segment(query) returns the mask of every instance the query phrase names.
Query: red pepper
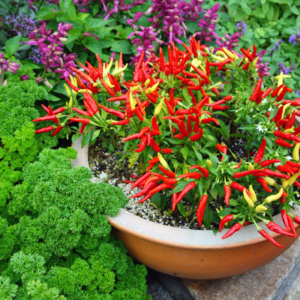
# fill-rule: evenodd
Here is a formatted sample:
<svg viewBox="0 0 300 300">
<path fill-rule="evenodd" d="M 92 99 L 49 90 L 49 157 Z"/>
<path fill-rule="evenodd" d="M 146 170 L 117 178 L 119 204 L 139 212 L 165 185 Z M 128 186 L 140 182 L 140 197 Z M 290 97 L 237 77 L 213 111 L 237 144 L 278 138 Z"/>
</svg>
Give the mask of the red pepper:
<svg viewBox="0 0 300 300">
<path fill-rule="evenodd" d="M 227 101 L 233 100 L 231 99 L 233 98 L 232 95 L 228 95 L 223 98 Z"/>
<path fill-rule="evenodd" d="M 225 103 L 226 101 L 227 100 L 224 99 L 220 100 L 214 103 L 210 104 L 205 104 L 205 106 L 214 107 L 215 105 L 219 105 Z"/>
<path fill-rule="evenodd" d="M 213 112 L 214 111 L 219 110 L 225 110 L 229 108 L 229 106 L 225 106 L 215 105 L 213 106 L 212 107 Z"/>
<path fill-rule="evenodd" d="M 267 90 L 262 93 L 262 98 L 264 99 L 265 98 L 272 92 L 273 88 L 271 87 L 267 89 Z"/>
<path fill-rule="evenodd" d="M 286 202 L 286 198 L 282 195 L 280 198 L 280 204 L 284 204 Z"/>
<path fill-rule="evenodd" d="M 151 172 L 149 171 L 147 172 L 142 176 L 135 182 L 133 184 L 131 188 L 131 190 L 138 186 L 138 185 L 144 181 L 145 181 L 151 176 Z"/>
<path fill-rule="evenodd" d="M 132 196 L 129 198 L 137 198 L 143 196 L 149 192 L 151 190 L 157 186 L 157 182 L 153 181 L 149 183 L 143 190 Z"/>
<path fill-rule="evenodd" d="M 277 169 L 278 171 L 288 173 L 293 175 L 294 173 L 294 172 L 288 165 L 284 166 L 279 165 L 278 167 L 277 165 Z"/>
<path fill-rule="evenodd" d="M 151 136 L 151 145 L 152 149 L 156 152 L 160 152 L 160 147 Z"/>
<path fill-rule="evenodd" d="M 155 115 L 152 119 L 152 126 L 153 130 L 158 131 L 159 131 L 159 126 L 157 124 L 157 118 Z"/>
<path fill-rule="evenodd" d="M 205 212 L 206 207 L 208 198 L 208 195 L 203 195 L 200 201 L 199 205 L 197 209 L 197 218 L 200 229 L 202 226 L 203 217 Z"/>
<path fill-rule="evenodd" d="M 52 121 L 56 120 L 57 122 L 57 116 L 55 115 L 45 115 L 47 116 L 36 118 L 38 119 L 34 119 L 32 122 L 47 121 Z"/>
<path fill-rule="evenodd" d="M 278 137 L 275 141 L 275 143 L 279 145 L 280 146 L 282 146 L 287 148 L 291 148 L 294 146 L 290 144 L 284 140 L 279 138 Z"/>
<path fill-rule="evenodd" d="M 234 173 L 234 178 L 239 178 L 254 174 L 262 171 L 260 170 L 254 169 L 256 170 L 249 170 L 240 172 Z"/>
<path fill-rule="evenodd" d="M 208 77 L 207 74 L 196 67 L 192 64 L 190 64 L 191 66 L 200 77 L 203 78 L 203 79 L 207 85 L 208 83 L 209 85 L 210 81 Z"/>
<path fill-rule="evenodd" d="M 184 137 L 182 134 L 178 134 L 174 135 L 174 138 L 177 138 L 181 140 L 185 138 Z"/>
<path fill-rule="evenodd" d="M 242 67 L 243 69 L 243 70 L 247 71 L 249 69 L 250 63 L 249 62 L 247 63 Z"/>
<path fill-rule="evenodd" d="M 229 237 L 241 229 L 242 229 L 243 226 L 239 223 L 235 224 L 233 227 L 232 226 L 229 230 L 222 238 L 223 239 L 225 239 Z"/>
<path fill-rule="evenodd" d="M 122 112 L 106 107 L 98 103 L 98 106 L 105 111 L 122 119 L 125 119 L 125 114 Z"/>
<path fill-rule="evenodd" d="M 164 99 L 164 100 L 166 104 L 168 110 L 171 116 L 172 114 L 172 116 L 175 115 L 175 112 L 172 106 L 169 101 L 165 98 Z"/>
<path fill-rule="evenodd" d="M 252 54 L 249 53 L 249 52 L 242 48 L 240 48 L 240 51 L 247 57 L 250 62 L 252 62 L 254 59 L 252 55 Z"/>
<path fill-rule="evenodd" d="M 267 169 L 264 168 L 263 171 L 266 175 L 274 177 L 289 179 L 290 177 L 287 175 L 274 171 Z"/>
<path fill-rule="evenodd" d="M 292 237 L 295 237 L 294 234 L 288 232 L 277 224 L 271 221 L 270 221 L 263 219 L 263 221 L 268 228 L 272 231 L 280 234 Z"/>
<path fill-rule="evenodd" d="M 226 59 L 221 62 L 220 63 L 220 64 L 216 70 L 216 72 L 220 71 L 225 65 L 226 64 L 230 63 L 232 61 L 230 60 L 232 59 L 228 58 Z"/>
<path fill-rule="evenodd" d="M 193 172 L 184 174 L 178 176 L 178 178 L 185 178 L 200 179 L 201 177 L 201 173 L 196 172 Z"/>
<path fill-rule="evenodd" d="M 75 111 L 80 114 L 82 115 L 91 116 L 91 114 L 87 113 L 87 112 L 77 108 L 71 108 L 71 110 Z"/>
<path fill-rule="evenodd" d="M 156 173 L 153 173 L 151 174 L 157 177 L 161 180 L 168 184 L 174 185 L 175 184 L 178 182 L 177 179 L 173 178 L 168 178 L 160 174 Z"/>
<path fill-rule="evenodd" d="M 152 182 L 156 182 L 160 180 L 161 179 L 157 176 L 153 176 L 153 177 L 148 178 L 145 183 L 144 187 L 148 186 L 148 184 L 150 184 Z"/>
<path fill-rule="evenodd" d="M 134 151 L 138 153 L 142 152 L 145 148 L 147 143 L 147 137 L 145 136 L 144 135 L 141 139 L 141 143 L 138 149 L 134 150 Z"/>
<path fill-rule="evenodd" d="M 162 150 L 163 155 L 164 154 L 173 153 L 173 150 L 169 148 L 165 148 L 163 149 Z"/>
<path fill-rule="evenodd" d="M 149 194 L 147 195 L 142 199 L 138 201 L 138 203 L 142 203 L 149 199 L 149 198 L 153 196 L 153 194 Z"/>
<path fill-rule="evenodd" d="M 210 76 L 211 72 L 210 71 L 210 64 L 208 59 L 206 59 L 206 67 L 205 65 L 206 75 L 209 76 Z M 216 90 L 215 92 L 218 96 L 219 94 L 219 93 L 217 89 L 216 88 L 211 89 L 214 91 L 214 89 Z"/>
<path fill-rule="evenodd" d="M 243 192 L 244 189 L 246 189 L 246 191 L 249 197 L 251 198 L 252 196 L 249 190 L 245 187 L 241 185 L 236 182 L 232 182 L 230 186 L 234 189 L 235 189 L 239 191 Z"/>
<path fill-rule="evenodd" d="M 266 160 L 260 163 L 261 168 L 262 167 L 266 167 L 272 164 L 277 163 L 282 161 L 279 159 L 272 159 L 270 160 Z"/>
<path fill-rule="evenodd" d="M 53 137 L 59 133 L 63 128 L 63 126 L 59 125 L 58 126 L 52 134 L 51 137 Z"/>
<path fill-rule="evenodd" d="M 129 140 L 136 139 L 138 139 L 139 133 L 135 133 L 135 134 L 129 136 L 123 139 L 123 142 L 125 142 Z"/>
<path fill-rule="evenodd" d="M 71 66 L 71 69 L 80 76 L 86 81 L 88 82 L 92 82 L 92 81 L 91 77 L 83 72 L 78 70 L 74 67 Z"/>
<path fill-rule="evenodd" d="M 288 224 L 295 238 L 296 236 L 297 238 L 297 233 L 293 223 L 293 220 L 291 216 L 287 216 L 288 220 Z"/>
<path fill-rule="evenodd" d="M 115 101 L 119 101 L 126 100 L 126 95 L 122 95 L 122 96 L 115 97 L 107 99 L 108 102 Z"/>
<path fill-rule="evenodd" d="M 174 185 L 172 184 L 164 183 L 159 185 L 153 189 L 149 191 L 150 192 L 148 193 L 153 195 L 162 190 L 170 188 Z"/>
<path fill-rule="evenodd" d="M 150 131 L 150 127 L 144 127 L 139 133 L 138 138 L 142 138 L 144 135 Z"/>
<path fill-rule="evenodd" d="M 277 95 L 276 101 L 278 101 L 278 102 L 282 100 L 284 97 L 287 91 L 288 87 L 286 86 L 285 85 L 282 89 L 282 90 L 278 96 Z"/>
<path fill-rule="evenodd" d="M 284 126 L 285 129 L 289 129 L 292 128 L 293 124 L 294 126 L 296 115 L 296 111 L 293 111 L 293 113 L 290 119 Z"/>
<path fill-rule="evenodd" d="M 296 163 L 291 161 L 287 161 L 286 164 L 292 167 L 299 168 L 300 168 L 300 163 Z"/>
<path fill-rule="evenodd" d="M 266 231 L 261 228 L 259 228 L 261 229 L 257 231 L 265 238 L 271 242 L 276 246 L 281 248 L 285 247 L 284 246 L 276 242 L 275 239 L 272 238 Z"/>
<path fill-rule="evenodd" d="M 294 222 L 297 222 L 295 223 L 300 224 L 300 217 L 296 215 L 289 214 L 292 218 Z"/>
<path fill-rule="evenodd" d="M 233 168 L 236 169 L 240 168 L 240 167 L 242 163 L 242 159 L 241 159 L 238 165 L 237 165 Z"/>
<path fill-rule="evenodd" d="M 231 196 L 231 189 L 229 185 L 225 185 L 224 187 L 225 197 L 224 195 L 224 200 L 226 205 L 229 205 L 229 200 Z"/>
<path fill-rule="evenodd" d="M 219 232 L 223 232 L 222 231 L 226 223 L 234 219 L 234 216 L 231 214 L 230 214 L 226 216 L 220 221 L 219 226 Z"/>
<path fill-rule="evenodd" d="M 192 50 L 184 43 L 182 43 L 183 46 L 190 55 L 192 56 L 193 54 Z"/>
<path fill-rule="evenodd" d="M 103 81 L 104 80 L 100 78 L 100 80 L 102 84 L 105 89 L 109 94 L 112 98 L 113 97 L 115 96 L 115 92 Z"/>
<path fill-rule="evenodd" d="M 195 166 L 190 167 L 190 169 L 195 169 L 195 168 L 199 170 L 205 178 L 208 178 L 209 176 L 209 171 L 204 167 L 202 167 L 198 165 L 193 165 Z"/>
<path fill-rule="evenodd" d="M 257 83 L 257 84 L 250 98 L 251 101 L 256 101 L 258 97 L 261 90 L 261 86 L 263 79 L 260 79 Z"/>
<path fill-rule="evenodd" d="M 189 137 L 191 141 L 194 141 L 192 142 L 199 140 L 201 137 L 202 139 L 203 133 L 203 131 L 200 127 L 199 129 L 199 133 L 196 134 Z"/>
<path fill-rule="evenodd" d="M 112 122 L 109 124 L 116 125 L 126 125 L 130 123 L 130 120 L 126 119 L 121 121 L 116 122 Z"/>
<path fill-rule="evenodd" d="M 165 174 L 165 175 L 169 177 L 174 178 L 176 177 L 176 174 L 175 173 L 164 168 L 163 166 L 159 165 L 158 166 L 161 172 Z"/>
<path fill-rule="evenodd" d="M 80 89 L 72 84 L 70 80 L 67 78 L 65 78 L 65 79 L 70 87 L 76 92 L 78 92 Z"/>
<path fill-rule="evenodd" d="M 102 78 L 103 76 L 103 70 L 102 61 L 98 54 L 96 53 L 95 55 L 98 62 L 98 74 L 99 78 Z M 120 57 L 121 59 L 121 56 Z"/>
<path fill-rule="evenodd" d="M 196 187 L 196 183 L 195 182 L 191 182 L 187 184 L 187 185 L 181 192 L 177 198 L 175 202 L 172 203 L 172 210 L 175 211 L 176 206 L 183 198 L 187 193 L 195 187 Z"/>
<path fill-rule="evenodd" d="M 205 124 L 213 122 L 217 125 L 219 125 L 219 123 L 217 119 L 213 118 L 208 118 L 201 120 L 201 123 Z"/>
<path fill-rule="evenodd" d="M 173 74 L 173 56 L 170 45 L 168 45 L 168 54 L 169 66 L 170 74 Z"/>
<path fill-rule="evenodd" d="M 265 150 L 266 144 L 266 138 L 263 138 L 263 140 L 254 158 L 254 162 L 256 163 L 260 163 L 263 158 Z"/>
<path fill-rule="evenodd" d="M 267 182 L 266 183 L 265 179 L 259 177 L 255 179 L 257 180 L 256 181 L 261 184 L 263 188 L 266 192 L 271 193 L 272 191 L 273 190 L 269 189 Z"/>
<path fill-rule="evenodd" d="M 47 126 L 49 127 L 42 128 L 35 131 L 35 134 L 44 133 L 52 131 L 54 128 L 53 126 Z"/>
<path fill-rule="evenodd" d="M 78 122 L 86 124 L 88 124 L 92 121 L 90 119 L 80 118 L 70 118 L 69 120 L 71 121 Z"/>
<path fill-rule="evenodd" d="M 165 71 L 165 61 L 162 48 L 159 49 L 160 63 L 160 69 L 161 71 Z"/>
<path fill-rule="evenodd" d="M 285 230 L 289 232 L 290 230 L 288 217 L 287 213 L 285 209 L 282 209 L 281 212 L 282 219 L 284 224 L 286 228 L 287 229 Z"/>
<path fill-rule="evenodd" d="M 276 88 L 271 94 L 271 98 L 272 97 L 278 96 L 277 95 L 279 91 L 284 85 L 285 84 L 282 84 Z"/>
</svg>

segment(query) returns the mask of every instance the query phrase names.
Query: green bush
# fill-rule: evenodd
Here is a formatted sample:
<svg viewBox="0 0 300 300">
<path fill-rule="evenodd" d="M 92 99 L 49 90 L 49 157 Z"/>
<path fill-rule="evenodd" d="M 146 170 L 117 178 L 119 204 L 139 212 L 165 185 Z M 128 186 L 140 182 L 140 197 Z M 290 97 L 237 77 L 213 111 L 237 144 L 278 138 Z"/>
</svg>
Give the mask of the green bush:
<svg viewBox="0 0 300 300">
<path fill-rule="evenodd" d="M 17 172 L 11 178 L 11 191 L 2 202 L 2 212 L 0 218 L 0 291 L 1 299 L 50 299 L 98 300 L 123 299 L 150 299 L 146 294 L 147 289 L 145 280 L 146 270 L 144 266 L 134 264 L 131 258 L 126 255 L 127 250 L 121 241 L 115 240 L 110 234 L 111 227 L 104 215 L 108 214 L 115 217 L 121 207 L 125 207 L 126 199 L 121 189 L 103 183 L 95 184 L 90 181 L 92 175 L 89 169 L 82 167 L 71 168 L 71 159 L 76 158 L 76 152 L 73 148 L 61 149 L 56 150 L 44 149 L 39 155 L 39 159 L 32 163 L 26 164 L 22 172 Z M 32 149 L 32 153 L 38 152 L 31 126 L 27 125 L 23 127 L 21 132 L 17 132 L 13 142 L 2 151 L 7 153 L 1 162 L 12 168 L 18 154 L 20 163 L 24 165 L 26 149 Z M 22 153 L 14 152 L 19 135 L 28 131 L 27 144 L 20 147 Z"/>
</svg>

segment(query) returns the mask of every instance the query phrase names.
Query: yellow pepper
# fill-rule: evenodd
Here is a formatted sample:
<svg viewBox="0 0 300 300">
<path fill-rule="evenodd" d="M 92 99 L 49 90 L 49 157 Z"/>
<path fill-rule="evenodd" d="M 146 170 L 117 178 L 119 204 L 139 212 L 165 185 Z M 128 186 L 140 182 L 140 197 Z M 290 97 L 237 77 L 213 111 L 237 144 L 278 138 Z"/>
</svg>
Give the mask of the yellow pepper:
<svg viewBox="0 0 300 300">
<path fill-rule="evenodd" d="M 64 84 L 65 89 L 69 97 L 73 96 L 72 95 L 71 91 L 68 85 L 66 84 Z"/>
<path fill-rule="evenodd" d="M 284 117 L 285 112 L 287 108 L 292 104 L 290 103 L 289 103 L 285 105 L 284 106 L 282 114 L 282 117 Z M 280 108 L 280 107 L 279 106 L 279 108 Z"/>
<path fill-rule="evenodd" d="M 135 86 L 130 88 L 131 92 L 133 92 L 140 89 L 140 86 Z"/>
<path fill-rule="evenodd" d="M 267 197 L 264 202 L 266 203 L 270 203 L 277 200 L 282 196 L 283 192 L 283 188 L 281 188 L 279 192 L 277 194 L 273 195 Z"/>
<path fill-rule="evenodd" d="M 78 92 L 84 93 L 82 92 L 87 93 L 88 92 L 92 95 L 93 95 L 92 91 L 91 91 L 87 89 L 80 89 Z"/>
<path fill-rule="evenodd" d="M 255 67 L 259 58 L 259 56 L 257 57 L 253 60 L 253 66 Z"/>
<path fill-rule="evenodd" d="M 254 166 L 250 163 L 248 166 L 248 170 L 254 170 Z"/>
<path fill-rule="evenodd" d="M 262 205 L 258 205 L 255 209 L 257 213 L 259 213 L 265 210 L 267 210 L 267 208 L 266 207 Z"/>
<path fill-rule="evenodd" d="M 284 75 L 283 74 L 282 79 L 287 78 L 292 78 L 292 76 L 288 75 Z M 281 75 L 278 75 L 274 78 L 277 80 L 279 80 L 280 76 Z"/>
<path fill-rule="evenodd" d="M 71 95 L 69 102 L 67 106 L 70 108 L 73 106 L 73 99 Z"/>
<path fill-rule="evenodd" d="M 292 186 L 297 179 L 300 174 L 300 172 L 295 174 L 291 177 L 290 177 L 289 181 L 288 179 L 289 186 Z"/>
<path fill-rule="evenodd" d="M 127 68 L 128 64 L 127 64 L 122 68 L 118 68 L 117 70 L 115 69 L 112 73 L 113 76 L 116 76 L 124 72 Z"/>
<path fill-rule="evenodd" d="M 158 158 L 162 166 L 167 169 L 170 170 L 170 168 L 168 164 L 165 160 L 161 154 L 161 153 L 158 152 Z"/>
<path fill-rule="evenodd" d="M 225 53 L 221 51 L 216 51 L 216 54 L 219 56 L 221 56 L 225 58 L 226 60 L 227 58 L 227 57 Z"/>
<path fill-rule="evenodd" d="M 156 107 L 154 111 L 154 116 L 160 115 L 158 114 L 161 112 L 163 105 L 165 102 L 163 98 L 162 98 L 160 102 Z"/>
<path fill-rule="evenodd" d="M 291 179 L 284 179 L 282 182 L 282 188 L 285 189 L 288 187 L 289 187 L 289 180 Z"/>
<path fill-rule="evenodd" d="M 293 150 L 293 159 L 297 161 L 299 161 L 299 155 L 300 143 L 296 144 Z"/>
<path fill-rule="evenodd" d="M 131 110 L 134 110 L 135 108 L 135 103 L 136 101 L 133 97 L 132 92 L 130 89 L 129 98 L 129 99 Z"/>
<path fill-rule="evenodd" d="M 279 76 L 278 74 L 278 86 L 277 84 L 278 87 L 283 84 L 283 72 L 281 72 Z"/>
<path fill-rule="evenodd" d="M 282 132 L 286 133 L 294 133 L 294 128 L 289 128 L 291 129 L 287 129 Z"/>
<path fill-rule="evenodd" d="M 149 85 L 150 81 L 149 77 L 145 82 L 145 87 L 147 87 Z"/>
<path fill-rule="evenodd" d="M 225 58 L 223 57 L 218 56 L 214 55 L 211 55 L 213 59 L 214 58 L 216 60 L 221 62 L 225 60 Z"/>
<path fill-rule="evenodd" d="M 254 207 L 254 204 L 250 197 L 248 195 L 246 191 L 246 189 L 244 189 L 243 192 L 244 197 L 249 206 L 250 207 Z"/>
<path fill-rule="evenodd" d="M 257 201 L 257 197 L 255 192 L 251 184 L 249 187 L 249 190 L 251 194 L 251 200 L 255 203 Z"/>
<path fill-rule="evenodd" d="M 235 60 L 236 58 L 236 56 L 230 51 L 226 48 L 223 47 L 223 51 L 225 52 L 228 57 Z"/>
<path fill-rule="evenodd" d="M 231 77 L 231 71 L 230 70 L 226 70 L 225 73 L 227 77 Z"/>
<path fill-rule="evenodd" d="M 157 88 L 159 84 L 159 81 L 155 84 L 150 88 L 149 87 L 146 91 L 145 90 L 146 94 L 154 92 Z"/>
<path fill-rule="evenodd" d="M 277 183 L 273 178 L 269 177 L 264 177 L 264 179 L 268 184 L 272 186 L 277 185 Z"/>
<path fill-rule="evenodd" d="M 213 167 L 213 164 L 211 160 L 206 160 L 207 165 L 211 167 Z"/>
</svg>

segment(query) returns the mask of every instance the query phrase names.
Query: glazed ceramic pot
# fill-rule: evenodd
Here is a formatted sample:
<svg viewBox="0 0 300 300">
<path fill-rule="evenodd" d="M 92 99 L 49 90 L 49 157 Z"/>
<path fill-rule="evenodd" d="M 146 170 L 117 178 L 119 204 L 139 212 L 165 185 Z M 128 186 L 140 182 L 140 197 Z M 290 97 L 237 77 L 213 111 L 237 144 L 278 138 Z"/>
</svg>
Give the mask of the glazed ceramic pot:
<svg viewBox="0 0 300 300">
<path fill-rule="evenodd" d="M 138 217 L 122 209 L 116 217 L 108 217 L 108 220 L 113 227 L 113 233 L 116 237 L 121 239 L 127 248 L 130 255 L 137 261 L 157 271 L 182 278 L 191 279 L 200 279 L 204 280 L 228 277 L 244 273 L 253 270 L 262 266 L 273 260 L 289 248 L 294 243 L 296 239 L 269 232 L 276 241 L 284 246 L 284 248 L 278 248 L 263 238 L 257 231 L 254 224 L 247 226 L 226 240 L 220 239 L 227 230 L 223 230 L 222 234 L 219 233 L 215 236 L 211 230 L 196 230 L 175 228 L 151 222 Z M 89 167 L 88 158 L 88 146 L 81 148 L 81 140 L 79 139 L 72 145 L 78 152 L 78 158 L 73 162 L 73 166 L 82 166 Z M 274 216 L 274 221 L 282 226 L 281 215 Z M 295 227 L 299 236 L 300 233 L 300 224 Z M 300 210 L 292 212 L 300 217 Z M 266 229 L 262 222 L 258 225 Z"/>
</svg>

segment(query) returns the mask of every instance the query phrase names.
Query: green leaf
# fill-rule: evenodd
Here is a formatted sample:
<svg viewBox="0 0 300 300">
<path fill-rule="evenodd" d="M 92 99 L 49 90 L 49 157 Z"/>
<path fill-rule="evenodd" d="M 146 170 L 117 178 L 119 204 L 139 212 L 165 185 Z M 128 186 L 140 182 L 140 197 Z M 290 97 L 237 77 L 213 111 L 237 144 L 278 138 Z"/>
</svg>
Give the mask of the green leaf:
<svg viewBox="0 0 300 300">
<path fill-rule="evenodd" d="M 192 180 L 188 181 L 182 181 L 178 183 L 174 190 L 173 189 L 171 194 L 178 193 L 176 192 L 181 192 L 187 185 L 189 183 L 193 181 Z"/>
<path fill-rule="evenodd" d="M 132 52 L 129 41 L 125 40 L 119 40 L 114 42 L 111 48 L 111 51 L 116 52 L 123 52 L 123 54 L 131 54 Z"/>
<path fill-rule="evenodd" d="M 20 46 L 20 42 L 21 36 L 19 35 L 16 36 L 8 40 L 5 44 L 5 51 L 8 55 L 10 57 L 17 51 Z"/>
<path fill-rule="evenodd" d="M 82 41 L 83 41 L 84 46 L 94 53 L 96 53 L 101 56 L 102 52 L 102 47 L 101 49 L 100 41 L 96 40 L 95 38 L 90 36 L 86 36 Z"/>
<path fill-rule="evenodd" d="M 182 154 L 184 159 L 187 160 L 188 153 L 189 151 L 188 147 L 184 146 L 181 150 Z"/>
<path fill-rule="evenodd" d="M 85 24 L 86 26 L 87 31 L 99 28 L 104 26 L 112 22 L 111 20 L 107 20 L 99 19 L 90 18 L 88 19 L 87 19 Z"/>
<path fill-rule="evenodd" d="M 67 38 L 67 41 L 63 44 L 68 44 L 72 42 L 77 40 L 80 36 L 81 35 L 81 31 L 75 28 L 73 28 L 67 33 L 69 34 Z"/>
<path fill-rule="evenodd" d="M 182 201 L 180 201 L 177 205 L 177 207 L 182 216 L 186 217 L 187 216 L 183 203 L 182 205 Z"/>
<path fill-rule="evenodd" d="M 36 18 L 40 19 L 41 20 L 50 20 L 55 19 L 55 14 L 51 8 L 47 7 L 43 7 L 37 11 Z"/>
<path fill-rule="evenodd" d="M 67 11 L 68 14 L 71 19 L 75 19 L 76 17 L 76 8 L 74 4 L 72 3 L 71 3 L 68 8 Z"/>
<path fill-rule="evenodd" d="M 290 6 L 290 8 L 291 12 L 297 15 L 299 15 L 299 9 L 294 5 L 292 6 Z"/>
<path fill-rule="evenodd" d="M 210 225 L 213 217 L 213 212 L 208 203 L 207 201 L 205 212 L 203 217 L 203 221 L 206 228 L 208 230 L 210 229 Z"/>
</svg>

